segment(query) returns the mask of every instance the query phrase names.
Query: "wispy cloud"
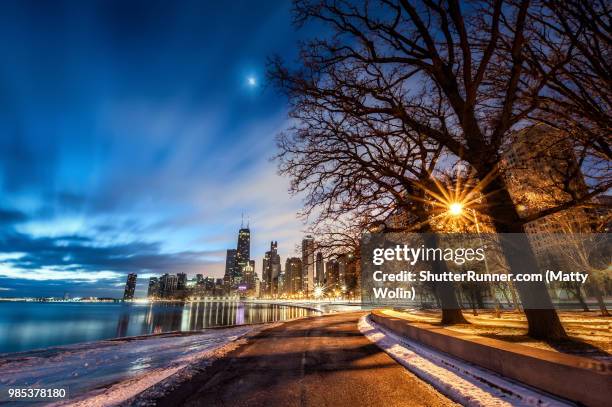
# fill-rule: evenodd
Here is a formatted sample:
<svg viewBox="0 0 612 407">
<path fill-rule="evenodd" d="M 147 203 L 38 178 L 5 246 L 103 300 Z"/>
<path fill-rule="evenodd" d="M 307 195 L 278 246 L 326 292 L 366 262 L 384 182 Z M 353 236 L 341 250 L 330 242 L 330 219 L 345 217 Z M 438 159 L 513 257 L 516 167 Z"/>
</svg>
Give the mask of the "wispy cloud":
<svg viewBox="0 0 612 407">
<path fill-rule="evenodd" d="M 261 272 L 261 259 L 271 240 L 278 240 L 282 256 L 292 255 L 305 227 L 296 216 L 302 202 L 288 196 L 288 180 L 276 175 L 276 165 L 268 160 L 275 154 L 274 136 L 287 125 L 286 100 L 263 84 L 266 56 L 279 53 L 288 59 L 295 57 L 297 40 L 309 34 L 303 30 L 298 33 L 292 28 L 288 2 L 243 2 L 237 7 L 187 0 L 144 9 L 131 5 L 84 4 L 71 10 L 71 20 L 85 23 L 66 25 L 61 13 L 37 13 L 16 3 L 0 4 L 0 35 L 4 38 L 27 38 L 25 45 L 7 41 L 0 44 L 0 53 L 13 56 L 3 66 L 2 100 L 7 108 L 0 113 L 0 284 L 19 293 L 62 295 L 63 291 L 119 295 L 126 273 L 138 272 L 140 281 L 163 272 L 201 273 L 218 277 L 223 275 L 226 249 L 235 247 L 241 212 L 249 218 L 252 231 L 252 256 L 257 262 L 256 272 Z M 253 75 L 262 86 L 246 87 L 246 78 Z"/>
</svg>

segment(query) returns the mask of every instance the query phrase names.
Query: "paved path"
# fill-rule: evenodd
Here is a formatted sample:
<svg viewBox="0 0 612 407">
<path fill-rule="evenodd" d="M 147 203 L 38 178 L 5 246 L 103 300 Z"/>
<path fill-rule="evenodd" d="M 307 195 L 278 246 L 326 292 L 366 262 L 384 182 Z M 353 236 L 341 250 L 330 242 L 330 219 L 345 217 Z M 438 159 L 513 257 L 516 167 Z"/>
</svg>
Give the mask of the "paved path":
<svg viewBox="0 0 612 407">
<path fill-rule="evenodd" d="M 454 404 L 422 381 L 407 371 L 364 337 L 357 329 L 357 322 L 362 313 L 353 313 L 315 317 L 288 322 L 278 327 L 264 331 L 251 339 L 247 343 L 213 364 L 201 374 L 169 395 L 165 400 L 159 400 L 158 405 L 167 406 L 185 405 L 190 406 L 334 406 L 448 406 Z"/>
</svg>

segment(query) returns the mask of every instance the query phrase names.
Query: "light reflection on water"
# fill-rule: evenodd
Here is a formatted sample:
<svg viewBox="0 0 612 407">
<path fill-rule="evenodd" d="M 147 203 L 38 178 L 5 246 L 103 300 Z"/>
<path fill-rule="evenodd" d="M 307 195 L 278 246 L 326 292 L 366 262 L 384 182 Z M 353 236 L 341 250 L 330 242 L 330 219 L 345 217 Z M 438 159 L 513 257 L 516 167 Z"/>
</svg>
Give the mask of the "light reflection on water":
<svg viewBox="0 0 612 407">
<path fill-rule="evenodd" d="M 302 308 L 273 304 L 255 304 L 236 301 L 222 302 L 218 300 L 192 303 L 151 303 L 147 304 L 95 303 L 44 303 L 22 302 L 0 302 L 0 353 L 21 351 L 112 338 L 166 332 L 199 330 L 204 328 L 278 321 L 316 314 L 314 311 Z"/>
</svg>

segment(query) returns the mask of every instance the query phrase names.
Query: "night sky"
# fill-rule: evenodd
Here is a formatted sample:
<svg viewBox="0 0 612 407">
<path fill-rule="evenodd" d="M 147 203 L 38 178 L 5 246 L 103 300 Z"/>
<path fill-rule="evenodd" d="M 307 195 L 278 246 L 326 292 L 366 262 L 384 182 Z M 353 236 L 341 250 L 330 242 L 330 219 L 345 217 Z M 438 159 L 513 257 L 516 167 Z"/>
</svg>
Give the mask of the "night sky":
<svg viewBox="0 0 612 407">
<path fill-rule="evenodd" d="M 120 296 L 128 272 L 139 273 L 137 294 L 142 295 L 149 276 L 169 272 L 201 273 L 219 277 L 223 274 L 225 249 L 234 247 L 242 213 L 251 218 L 252 250 L 260 274 L 262 257 L 271 239 L 278 240 L 282 257 L 292 254 L 305 226 L 295 216 L 301 200 L 287 195 L 288 181 L 276 175 L 276 164 L 268 160 L 275 154 L 275 135 L 287 126 L 286 101 L 264 82 L 265 58 L 277 54 L 290 61 L 297 57 L 297 42 L 314 34 L 291 26 L 290 1 L 81 1 L 5 1 L 0 2 L 0 105 L 0 296 L 61 296 L 66 292 L 73 296 Z"/>
</svg>

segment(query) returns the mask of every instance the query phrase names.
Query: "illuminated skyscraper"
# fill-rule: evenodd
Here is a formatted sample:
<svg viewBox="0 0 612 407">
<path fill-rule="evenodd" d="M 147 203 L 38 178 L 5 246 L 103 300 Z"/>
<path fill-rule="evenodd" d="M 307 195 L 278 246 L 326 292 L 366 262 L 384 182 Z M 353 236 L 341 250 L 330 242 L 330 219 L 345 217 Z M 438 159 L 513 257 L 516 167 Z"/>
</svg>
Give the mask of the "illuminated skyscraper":
<svg viewBox="0 0 612 407">
<path fill-rule="evenodd" d="M 149 282 L 147 294 L 148 298 L 159 298 L 160 294 L 160 290 L 159 281 L 158 277 L 150 277 Z"/>
<path fill-rule="evenodd" d="M 340 269 L 338 260 L 332 259 L 326 263 L 325 267 L 326 271 L 326 278 L 325 282 L 327 290 L 335 290 L 339 288 L 340 284 Z"/>
<path fill-rule="evenodd" d="M 287 258 L 285 265 L 285 270 L 284 287 L 285 293 L 290 295 L 297 294 L 302 291 L 302 262 L 300 258 L 296 257 Z"/>
<path fill-rule="evenodd" d="M 316 281 L 317 285 L 322 286 L 324 285 L 324 269 L 323 256 L 321 252 L 316 253 L 316 262 L 315 266 L 316 276 Z"/>
<path fill-rule="evenodd" d="M 572 144 L 557 131 L 545 125 L 535 125 L 516 132 L 513 136 L 513 140 L 504 154 L 504 174 L 508 188 L 521 216 L 525 217 L 571 200 L 576 196 L 584 196 L 589 192 Z M 525 224 L 525 231 L 529 236 L 535 256 L 543 256 L 564 242 L 558 240 L 563 233 L 590 233 L 593 222 L 596 218 L 595 214 L 586 208 L 580 207 L 573 207 L 566 210 L 542 217 Z"/>
<path fill-rule="evenodd" d="M 244 269 L 248 264 L 250 260 L 250 230 L 247 224 L 246 228 L 242 225 L 241 229 L 239 231 L 237 244 L 236 257 L 236 266 L 233 280 L 235 285 L 244 282 Z"/>
<path fill-rule="evenodd" d="M 160 296 L 163 298 L 170 298 L 174 296 L 177 288 L 178 280 L 177 275 L 163 274 L 160 279 Z"/>
<path fill-rule="evenodd" d="M 243 264 L 247 263 L 250 259 L 250 230 L 247 225 L 247 228 L 242 227 L 239 231 L 237 245 L 236 258 L 237 264 Z"/>
<path fill-rule="evenodd" d="M 256 277 L 255 272 L 255 260 L 249 260 L 246 265 L 242 268 L 243 279 L 242 283 L 246 285 L 247 290 L 251 290 L 255 288 L 255 281 Z"/>
<path fill-rule="evenodd" d="M 129 300 L 133 300 L 134 296 L 135 288 L 136 286 L 137 274 L 133 273 L 129 273 L 131 274 L 128 274 L 125 286 L 123 298 L 124 301 Z"/>
<path fill-rule="evenodd" d="M 237 254 L 237 249 L 227 249 L 226 260 L 224 279 L 224 284 L 227 290 L 231 289 L 233 285 L 234 281 L 234 277 L 236 274 L 237 264 L 236 260 Z"/>
<path fill-rule="evenodd" d="M 309 295 L 313 293 L 314 287 L 315 263 L 315 258 L 314 254 L 315 248 L 315 242 L 313 236 L 307 235 L 302 241 L 302 289 L 305 295 Z"/>
<path fill-rule="evenodd" d="M 177 290 L 186 290 L 187 276 L 185 273 L 178 273 L 177 276 Z"/>
<path fill-rule="evenodd" d="M 279 279 L 281 265 L 280 258 L 277 251 L 278 243 L 272 240 L 270 247 L 270 250 L 265 253 L 263 261 L 262 277 L 264 284 L 265 294 L 270 295 L 278 294 L 278 277 Z"/>
</svg>

